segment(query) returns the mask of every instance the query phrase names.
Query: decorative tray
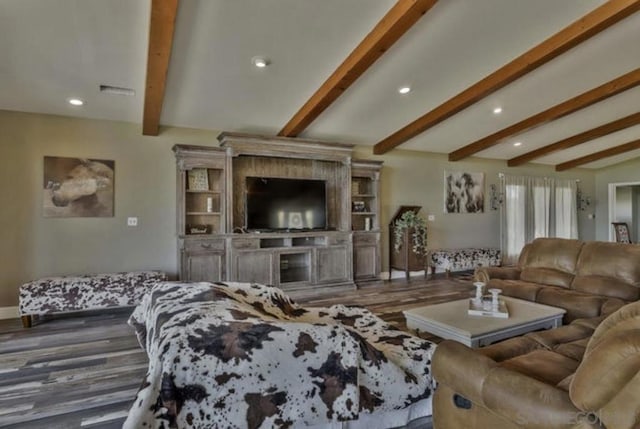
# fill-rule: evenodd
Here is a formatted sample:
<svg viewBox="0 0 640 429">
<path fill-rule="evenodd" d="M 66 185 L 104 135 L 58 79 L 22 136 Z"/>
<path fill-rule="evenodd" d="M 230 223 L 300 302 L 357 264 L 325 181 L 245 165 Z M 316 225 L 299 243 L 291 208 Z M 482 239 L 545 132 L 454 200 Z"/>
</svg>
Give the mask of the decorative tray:
<svg viewBox="0 0 640 429">
<path fill-rule="evenodd" d="M 499 306 L 497 311 L 489 310 L 484 309 L 482 304 L 478 305 L 475 303 L 473 297 L 469 301 L 469 305 L 468 314 L 475 316 L 481 316 L 499 318 L 508 318 L 509 314 L 508 309 L 504 300 L 499 300 Z M 489 298 L 489 305 L 491 302 L 491 298 Z"/>
</svg>

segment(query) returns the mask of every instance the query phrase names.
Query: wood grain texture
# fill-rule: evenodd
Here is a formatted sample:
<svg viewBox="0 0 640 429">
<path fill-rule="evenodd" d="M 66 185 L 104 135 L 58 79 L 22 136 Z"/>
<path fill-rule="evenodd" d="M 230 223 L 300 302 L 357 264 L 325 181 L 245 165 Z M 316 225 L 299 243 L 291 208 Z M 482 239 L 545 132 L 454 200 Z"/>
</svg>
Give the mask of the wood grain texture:
<svg viewBox="0 0 640 429">
<path fill-rule="evenodd" d="M 295 137 L 303 131 L 378 59 L 435 4 L 438 0 L 399 0 L 387 13 L 375 27 L 349 55 L 343 62 L 289 121 L 279 133 L 280 136 Z"/>
<path fill-rule="evenodd" d="M 120 309 L 102 313 L 88 312 L 50 317 L 29 329 L 23 329 L 19 319 L 0 320 L 0 426 L 19 429 L 48 428 L 120 428 L 124 420 L 147 369 L 147 357 L 137 343 L 133 330 L 125 323 L 132 309 Z M 291 295 L 304 306 L 325 306 L 335 304 L 363 305 L 400 329 L 407 329 L 401 310 L 469 297 L 473 288 L 468 276 L 449 279 L 442 278 L 426 281 L 420 278 L 411 281 L 373 282 L 357 290 L 321 295 L 305 292 Z M 421 334 L 423 338 L 439 340 L 427 334 Z"/>
<path fill-rule="evenodd" d="M 640 112 L 625 117 L 594 128 L 532 151 L 511 159 L 506 163 L 511 167 L 518 166 L 530 161 L 536 159 L 554 152 L 567 149 L 624 129 L 633 126 L 640 124 Z"/>
<path fill-rule="evenodd" d="M 640 149 L 640 139 L 631 142 L 610 148 L 588 155 L 581 157 L 556 165 L 556 171 L 563 171 L 605 158 L 624 153 L 638 149 Z"/>
<path fill-rule="evenodd" d="M 165 91 L 167 74 L 172 47 L 178 0 L 151 0 L 151 7 L 146 81 L 143 120 L 143 135 L 157 136 L 159 131 L 159 125 Z"/>
<path fill-rule="evenodd" d="M 467 145 L 450 153 L 448 157 L 449 161 L 458 161 L 503 142 L 508 138 L 531 130 L 537 127 L 561 118 L 630 89 L 640 84 L 640 67 L 628 73 L 541 112 Z"/>
<path fill-rule="evenodd" d="M 465 109 L 475 103 L 539 67 L 632 14 L 640 10 L 640 0 L 610 0 L 573 23 L 478 82 L 376 144 L 373 150 L 373 154 L 383 154 L 387 152 Z"/>
</svg>

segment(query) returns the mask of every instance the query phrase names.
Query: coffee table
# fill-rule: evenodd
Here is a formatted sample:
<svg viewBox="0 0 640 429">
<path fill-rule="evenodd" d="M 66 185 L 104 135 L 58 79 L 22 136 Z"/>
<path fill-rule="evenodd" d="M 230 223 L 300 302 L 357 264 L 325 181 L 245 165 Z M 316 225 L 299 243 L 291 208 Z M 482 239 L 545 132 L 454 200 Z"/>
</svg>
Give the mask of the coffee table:
<svg viewBox="0 0 640 429">
<path fill-rule="evenodd" d="M 509 311 L 509 318 L 505 319 L 482 316 L 471 316 L 467 314 L 469 303 L 468 299 L 461 300 L 421 307 L 403 311 L 408 328 L 425 331 L 445 339 L 452 339 L 471 347 L 478 347 L 485 346 L 498 341 L 542 329 L 548 329 L 561 326 L 563 314 L 567 311 L 563 309 L 514 298 L 502 296 Z"/>
</svg>

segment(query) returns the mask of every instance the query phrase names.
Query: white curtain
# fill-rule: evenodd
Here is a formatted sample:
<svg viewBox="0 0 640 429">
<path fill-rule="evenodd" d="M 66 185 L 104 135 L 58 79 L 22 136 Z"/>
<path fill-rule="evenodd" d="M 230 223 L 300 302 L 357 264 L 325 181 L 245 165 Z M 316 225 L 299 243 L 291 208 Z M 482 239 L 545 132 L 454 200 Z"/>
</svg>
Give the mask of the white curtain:
<svg viewBox="0 0 640 429">
<path fill-rule="evenodd" d="M 510 264 L 515 263 L 524 245 L 537 237 L 549 237 L 578 238 L 576 197 L 577 193 L 577 185 L 575 180 L 565 180 L 536 177 L 512 176 L 504 175 L 501 180 L 501 189 L 504 200 L 501 211 L 501 243 L 503 259 L 503 263 Z"/>
<path fill-rule="evenodd" d="M 562 238 L 578 238 L 577 207 L 577 184 L 575 180 L 556 180 L 555 195 L 555 236 Z"/>
</svg>

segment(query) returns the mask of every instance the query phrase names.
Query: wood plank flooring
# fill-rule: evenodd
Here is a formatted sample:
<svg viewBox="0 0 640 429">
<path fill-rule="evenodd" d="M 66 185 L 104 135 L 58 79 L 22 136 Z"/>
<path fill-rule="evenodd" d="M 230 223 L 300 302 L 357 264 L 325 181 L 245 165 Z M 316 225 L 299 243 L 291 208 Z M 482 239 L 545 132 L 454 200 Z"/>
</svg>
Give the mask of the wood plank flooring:
<svg viewBox="0 0 640 429">
<path fill-rule="evenodd" d="M 132 329 L 125 323 L 132 309 L 117 309 L 108 312 L 73 314 L 52 317 L 28 329 L 23 329 L 19 319 L 0 320 L 0 428 L 120 428 L 147 368 L 147 357 L 137 343 Z M 468 275 L 449 279 L 439 278 L 433 280 L 413 279 L 409 282 L 402 280 L 372 283 L 356 290 L 329 296 L 291 295 L 304 306 L 325 306 L 335 304 L 363 305 L 387 321 L 406 330 L 401 310 L 468 297 L 473 289 Z"/>
</svg>

